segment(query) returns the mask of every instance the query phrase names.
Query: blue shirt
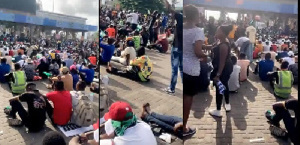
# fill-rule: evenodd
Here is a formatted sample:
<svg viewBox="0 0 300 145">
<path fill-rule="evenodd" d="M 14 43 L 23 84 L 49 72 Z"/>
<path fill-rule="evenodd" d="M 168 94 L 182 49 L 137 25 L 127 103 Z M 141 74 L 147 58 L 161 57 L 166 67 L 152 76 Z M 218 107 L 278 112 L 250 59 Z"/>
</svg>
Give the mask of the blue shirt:
<svg viewBox="0 0 300 145">
<path fill-rule="evenodd" d="M 165 27 L 166 27 L 168 20 L 168 16 L 164 16 L 162 22 L 162 26 Z"/>
<path fill-rule="evenodd" d="M 73 89 L 76 90 L 76 86 L 79 80 L 79 75 L 75 73 L 71 73 L 73 80 Z"/>
<path fill-rule="evenodd" d="M 84 72 L 86 75 L 85 81 L 86 83 L 90 83 L 93 82 L 95 71 L 92 69 L 82 69 L 82 65 L 79 69 L 79 72 Z"/>
<path fill-rule="evenodd" d="M 3 83 L 6 81 L 4 75 L 9 73 L 10 71 L 10 65 L 1 63 L 0 66 L 0 82 Z"/>
<path fill-rule="evenodd" d="M 64 62 L 66 63 L 66 68 L 67 66 L 70 70 L 70 66 L 73 65 L 74 61 L 73 59 L 66 59 Z"/>
<path fill-rule="evenodd" d="M 109 62 L 111 59 L 114 53 L 115 47 L 114 45 L 109 45 L 100 43 L 100 46 L 103 50 L 101 54 L 102 60 L 104 62 Z"/>
<path fill-rule="evenodd" d="M 15 58 L 14 62 L 17 62 L 21 60 L 22 58 L 22 56 L 20 55 L 18 55 L 13 58 Z"/>
<path fill-rule="evenodd" d="M 269 81 L 269 77 L 267 75 L 268 72 L 273 72 L 274 64 L 275 63 L 271 60 L 264 60 L 260 61 L 258 65 L 259 65 L 259 76 L 262 81 Z"/>
</svg>

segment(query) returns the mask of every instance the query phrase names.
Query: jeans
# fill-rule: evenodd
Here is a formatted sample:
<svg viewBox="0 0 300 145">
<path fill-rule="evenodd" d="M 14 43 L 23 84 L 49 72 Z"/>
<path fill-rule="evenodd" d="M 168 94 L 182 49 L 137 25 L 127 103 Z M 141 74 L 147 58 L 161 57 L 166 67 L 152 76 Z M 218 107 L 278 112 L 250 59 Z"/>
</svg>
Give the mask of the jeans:
<svg viewBox="0 0 300 145">
<path fill-rule="evenodd" d="M 172 74 L 171 79 L 170 86 L 169 86 L 172 91 L 176 90 L 175 89 L 175 87 L 177 83 L 178 69 L 180 70 L 181 80 L 183 77 L 183 62 L 182 64 L 183 58 L 182 51 L 179 51 L 178 48 L 174 47 L 173 47 L 171 51 L 171 58 Z"/>
<path fill-rule="evenodd" d="M 163 129 L 168 132 L 173 133 L 174 131 L 174 125 L 180 122 L 182 122 L 182 119 L 178 117 L 174 116 L 171 116 L 161 115 L 154 112 L 150 113 L 152 114 L 147 115 L 144 119 L 145 122 L 155 123 L 156 124 Z"/>
<path fill-rule="evenodd" d="M 250 59 L 250 63 L 254 62 L 253 61 L 253 54 L 254 48 L 254 44 L 250 42 L 249 49 L 248 47 L 247 57 L 249 61 Z"/>
</svg>

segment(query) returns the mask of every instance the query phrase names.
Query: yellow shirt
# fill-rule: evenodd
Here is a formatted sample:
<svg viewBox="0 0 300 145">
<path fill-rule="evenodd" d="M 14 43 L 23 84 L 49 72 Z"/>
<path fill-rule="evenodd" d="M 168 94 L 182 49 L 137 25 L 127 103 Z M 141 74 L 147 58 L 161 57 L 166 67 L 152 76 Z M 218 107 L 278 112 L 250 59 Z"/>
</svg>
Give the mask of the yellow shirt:
<svg viewBox="0 0 300 145">
<path fill-rule="evenodd" d="M 233 27 L 233 30 L 229 33 L 228 38 L 233 39 L 234 39 L 234 36 L 237 29 L 237 26 L 235 24 Z"/>
<path fill-rule="evenodd" d="M 55 59 L 55 53 L 50 53 L 52 59 Z"/>
<path fill-rule="evenodd" d="M 257 44 L 257 48 L 259 49 L 259 52 L 263 52 L 263 45 L 261 44 Z"/>
</svg>

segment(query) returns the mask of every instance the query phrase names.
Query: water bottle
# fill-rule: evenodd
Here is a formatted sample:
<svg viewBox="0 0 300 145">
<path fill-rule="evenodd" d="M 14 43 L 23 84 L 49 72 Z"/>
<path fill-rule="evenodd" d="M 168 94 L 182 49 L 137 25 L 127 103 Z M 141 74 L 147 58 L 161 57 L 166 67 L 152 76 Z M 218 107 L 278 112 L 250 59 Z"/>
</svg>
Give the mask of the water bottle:
<svg viewBox="0 0 300 145">
<path fill-rule="evenodd" d="M 92 101 L 93 103 L 94 97 L 94 93 L 90 93 L 89 97 L 90 101 Z"/>
<path fill-rule="evenodd" d="M 224 91 L 226 90 L 225 86 L 223 85 L 221 81 L 219 81 L 217 82 L 217 86 L 219 90 L 219 91 L 220 94 L 224 95 Z"/>
<path fill-rule="evenodd" d="M 105 86 L 108 85 L 109 79 L 107 75 L 105 75 L 102 77 L 102 81 Z"/>
</svg>

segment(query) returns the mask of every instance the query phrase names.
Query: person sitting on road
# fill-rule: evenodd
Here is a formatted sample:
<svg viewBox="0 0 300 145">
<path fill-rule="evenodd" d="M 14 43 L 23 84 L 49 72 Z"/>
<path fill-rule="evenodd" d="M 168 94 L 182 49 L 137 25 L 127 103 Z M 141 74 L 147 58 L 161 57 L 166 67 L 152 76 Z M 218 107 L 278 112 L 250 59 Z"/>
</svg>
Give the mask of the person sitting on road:
<svg viewBox="0 0 300 145">
<path fill-rule="evenodd" d="M 269 53 L 265 54 L 265 59 L 260 61 L 257 65 L 256 65 L 254 74 L 259 74 L 260 79 L 263 81 L 269 81 L 270 78 L 267 75 L 268 72 L 272 72 L 274 67 L 274 61 L 271 60 L 271 55 L 272 54 Z"/>
<path fill-rule="evenodd" d="M 298 145 L 300 143 L 299 136 L 300 132 L 299 131 L 299 122 L 298 124 L 299 118 L 299 104 L 298 100 L 294 99 L 290 99 L 290 100 L 279 102 L 278 102 L 273 105 L 273 111 L 274 109 L 275 113 L 270 112 L 272 111 L 267 111 L 266 114 L 266 116 L 268 120 L 271 125 L 271 127 L 270 129 L 272 134 L 277 136 L 280 137 L 287 139 L 287 137 L 289 138 L 294 145 Z M 286 135 L 286 131 L 281 128 L 280 125 L 280 121 L 283 120 L 283 122 L 287 131 L 287 136 Z M 295 117 L 293 118 L 290 113 L 289 110 L 291 110 L 295 113 Z"/>
<path fill-rule="evenodd" d="M 37 132 L 43 129 L 44 125 L 45 125 L 46 115 L 46 103 L 44 97 L 40 94 L 38 90 L 36 90 L 36 84 L 32 83 L 28 83 L 26 86 L 26 92 L 21 95 L 16 97 L 9 100 L 10 104 L 11 107 L 5 107 L 4 111 L 9 117 L 8 122 L 10 126 L 20 126 L 25 125 L 29 130 L 29 132 Z M 28 110 L 26 111 L 21 103 L 22 102 L 26 102 L 28 107 Z M 18 113 L 21 119 L 22 120 L 16 119 L 16 113 Z"/>
<path fill-rule="evenodd" d="M 104 115 L 105 125 L 105 134 L 101 134 L 100 137 L 100 144 L 103 145 L 112 145 L 110 144 L 119 145 L 157 145 L 157 142 L 153 133 L 151 130 L 150 126 L 144 122 L 140 121 L 138 121 L 136 116 L 133 113 L 132 109 L 128 103 L 119 101 L 112 104 L 109 109 L 109 112 Z"/>
<path fill-rule="evenodd" d="M 294 80 L 294 84 L 293 82 L 294 86 L 296 84 L 298 84 L 298 62 L 294 63 L 296 64 L 289 65 L 289 66 L 288 70 L 292 72 Z"/>
<path fill-rule="evenodd" d="M 281 65 L 281 69 L 277 71 L 273 72 L 268 72 L 267 74 L 270 78 L 270 84 L 271 86 L 274 91 L 274 95 L 277 97 L 284 98 L 289 98 L 292 90 L 292 86 L 294 79 L 291 71 L 288 70 L 288 62 L 283 62 Z"/>
<path fill-rule="evenodd" d="M 240 76 L 240 80 L 241 82 L 246 81 L 249 75 L 249 70 L 250 60 L 248 60 L 246 59 L 246 55 L 244 53 L 240 53 L 239 59 L 237 61 L 237 66 L 238 64 L 241 68 Z"/>
<path fill-rule="evenodd" d="M 60 76 L 54 77 L 53 76 L 50 80 L 54 82 L 59 80 L 63 81 L 64 85 L 64 89 L 67 91 L 72 91 L 73 89 L 73 79 L 71 74 L 69 74 L 69 69 L 67 67 L 63 67 L 61 71 L 62 73 L 62 75 Z"/>
<path fill-rule="evenodd" d="M 47 113 L 49 117 L 50 117 L 53 124 L 58 125 L 65 125 L 70 121 L 72 113 L 72 103 L 71 96 L 70 92 L 65 90 L 64 87 L 64 82 L 59 80 L 54 83 L 54 91 L 50 92 L 46 94 L 46 97 L 48 100 L 53 102 L 53 108 L 51 105 L 48 101 L 46 101 L 47 107 Z"/>
<path fill-rule="evenodd" d="M 0 81 L 1 83 L 5 83 L 6 82 L 5 75 L 9 73 L 11 69 L 10 65 L 5 62 L 7 62 L 6 58 L 2 58 L 1 60 L 0 69 Z"/>
<path fill-rule="evenodd" d="M 12 92 L 14 95 L 23 93 L 25 92 L 26 84 L 26 78 L 27 80 L 25 72 L 21 70 L 21 68 L 20 64 L 16 63 L 14 66 L 15 70 L 15 72 L 9 73 L 6 77 L 7 82 L 9 82 L 9 87 L 12 91 Z"/>
<path fill-rule="evenodd" d="M 240 78 L 239 80 L 240 76 L 241 68 L 238 64 L 237 66 L 237 57 L 235 56 L 231 56 L 231 60 L 233 64 L 233 71 L 230 76 L 230 78 L 228 82 L 229 91 L 232 92 L 237 92 L 237 91 L 240 87 L 240 80 L 239 82 Z"/>
<path fill-rule="evenodd" d="M 53 76 L 58 76 L 59 74 L 59 66 L 56 61 L 57 60 L 53 60 L 53 58 L 49 67 L 49 71 L 51 72 Z"/>
<path fill-rule="evenodd" d="M 136 57 L 136 52 L 134 46 L 134 42 L 132 40 L 128 40 L 127 43 L 125 50 L 121 52 L 121 56 L 119 57 L 112 56 L 111 60 L 116 62 L 120 63 L 125 66 L 129 66 L 130 65 L 130 61 L 135 59 Z"/>
<path fill-rule="evenodd" d="M 93 54 L 88 58 L 91 64 L 95 66 L 97 66 L 97 58 L 95 54 Z"/>
<path fill-rule="evenodd" d="M 35 75 L 36 75 L 35 71 L 35 67 L 31 59 L 29 57 L 27 60 L 27 64 L 23 66 L 23 70 L 24 70 L 26 75 L 27 81 L 33 81 Z"/>
<path fill-rule="evenodd" d="M 100 65 L 106 65 L 107 67 L 107 69 L 111 70 L 110 64 L 108 63 L 112 60 L 111 59 L 114 54 L 115 49 L 114 40 L 113 38 L 108 38 L 108 44 L 103 44 L 105 43 L 100 42 L 99 47 L 100 45 L 100 57 L 99 59 Z"/>
<path fill-rule="evenodd" d="M 80 73 L 84 73 L 86 75 L 80 74 L 81 78 L 81 79 L 85 81 L 87 85 L 90 85 L 93 81 L 95 73 L 94 68 L 93 70 L 93 65 L 91 64 L 89 64 L 87 69 L 83 69 L 83 67 L 82 69 L 83 65 L 80 66 L 79 71 Z"/>
<path fill-rule="evenodd" d="M 168 51 L 169 45 L 168 40 L 166 36 L 167 35 L 162 34 L 162 35 L 157 36 L 159 37 L 157 41 L 153 44 L 148 46 L 149 49 L 155 48 L 156 49 L 161 53 L 166 53 Z"/>
<path fill-rule="evenodd" d="M 284 57 L 279 61 L 281 62 L 285 62 L 285 61 L 289 63 L 289 65 L 291 65 L 295 64 L 294 54 L 293 51 L 289 51 L 288 53 L 288 57 Z"/>
</svg>

